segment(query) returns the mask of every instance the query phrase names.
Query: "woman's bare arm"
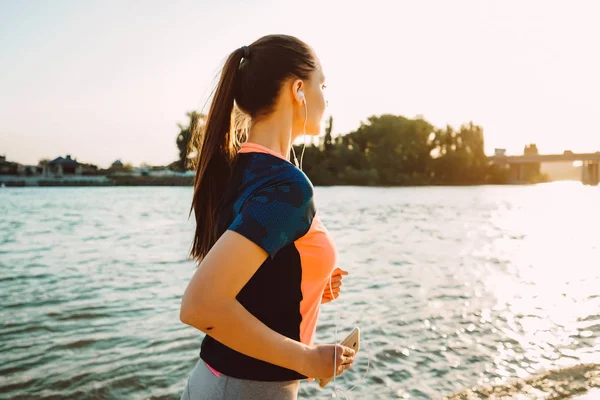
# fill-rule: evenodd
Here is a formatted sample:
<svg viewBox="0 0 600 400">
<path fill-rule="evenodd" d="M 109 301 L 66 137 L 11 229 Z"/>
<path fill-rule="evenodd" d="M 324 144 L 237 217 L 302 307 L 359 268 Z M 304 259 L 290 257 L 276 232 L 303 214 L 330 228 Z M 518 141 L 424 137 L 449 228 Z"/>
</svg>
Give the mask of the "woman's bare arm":
<svg viewBox="0 0 600 400">
<path fill-rule="evenodd" d="M 266 251 L 240 234 L 227 230 L 219 239 L 200 264 L 188 285 L 183 296 L 180 312 L 181 321 L 204 332 L 223 344 L 243 354 L 304 374 L 309 346 L 291 339 L 272 330 L 246 310 L 236 299 L 237 295 L 262 264 L 267 257 Z"/>
</svg>

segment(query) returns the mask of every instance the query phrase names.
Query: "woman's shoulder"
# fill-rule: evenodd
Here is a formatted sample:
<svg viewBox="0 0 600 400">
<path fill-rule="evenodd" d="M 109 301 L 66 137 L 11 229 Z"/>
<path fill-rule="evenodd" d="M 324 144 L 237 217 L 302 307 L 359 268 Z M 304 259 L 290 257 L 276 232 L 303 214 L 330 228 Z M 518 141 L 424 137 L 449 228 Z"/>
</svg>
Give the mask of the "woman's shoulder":
<svg viewBox="0 0 600 400">
<path fill-rule="evenodd" d="M 266 200 L 291 204 L 299 206 L 312 202 L 314 194 L 314 189 L 312 184 L 306 175 L 300 170 L 292 166 L 285 168 L 277 174 L 266 177 L 263 182 L 254 194 L 258 196 L 264 196 Z"/>
<path fill-rule="evenodd" d="M 254 153 L 255 157 L 251 157 L 241 165 L 244 177 L 242 180 L 250 186 L 253 192 L 276 191 L 285 193 L 291 191 L 298 193 L 299 192 L 304 196 L 312 197 L 314 189 L 312 183 L 305 173 L 289 162 L 282 159 L 277 159 L 272 156 L 268 155 Z"/>
</svg>

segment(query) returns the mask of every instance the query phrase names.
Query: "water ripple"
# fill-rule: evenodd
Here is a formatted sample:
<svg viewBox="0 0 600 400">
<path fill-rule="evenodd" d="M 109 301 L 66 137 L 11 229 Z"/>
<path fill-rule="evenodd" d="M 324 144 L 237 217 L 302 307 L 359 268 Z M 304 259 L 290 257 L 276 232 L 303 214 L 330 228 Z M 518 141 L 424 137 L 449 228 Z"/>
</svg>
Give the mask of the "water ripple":
<svg viewBox="0 0 600 400">
<path fill-rule="evenodd" d="M 364 345 L 353 368 L 338 379 L 338 386 L 348 390 L 365 372 L 368 350 L 372 359 L 369 374 L 352 394 L 351 398 L 462 399 L 475 394 L 506 393 L 507 398 L 532 399 L 544 392 L 575 394 L 597 385 L 600 358 L 600 249 L 596 233 L 588 228 L 600 225 L 600 191 L 595 188 L 556 184 L 531 187 L 415 188 L 316 188 L 317 200 L 323 220 L 338 243 L 340 267 L 350 271 L 340 301 L 323 306 L 316 342 L 331 342 L 336 322 L 341 336 L 353 326 L 360 325 Z M 187 219 L 191 188 L 37 188 L 0 190 L 0 319 L 0 356 L 0 398 L 23 399 L 88 398 L 177 399 L 198 356 L 202 334 L 178 321 L 180 298 L 195 268 L 187 258 L 194 225 Z M 300 398 L 329 398 L 332 392 L 320 390 L 312 383 L 302 382 Z"/>
</svg>

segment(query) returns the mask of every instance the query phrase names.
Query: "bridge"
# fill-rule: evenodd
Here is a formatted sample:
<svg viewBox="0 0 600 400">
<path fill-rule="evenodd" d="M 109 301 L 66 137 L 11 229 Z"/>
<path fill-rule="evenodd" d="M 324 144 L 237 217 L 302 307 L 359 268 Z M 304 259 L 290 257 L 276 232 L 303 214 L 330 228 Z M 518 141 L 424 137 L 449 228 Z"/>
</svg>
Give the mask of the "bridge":
<svg viewBox="0 0 600 400">
<path fill-rule="evenodd" d="M 532 164 L 554 162 L 574 162 L 578 161 L 582 163 L 582 177 L 581 179 L 583 184 L 597 186 L 600 182 L 600 152 L 592 153 L 574 153 L 570 151 L 566 151 L 562 154 L 549 154 L 547 155 L 535 154 L 512 156 L 506 156 L 503 149 L 496 149 L 496 155 L 488 157 L 489 161 L 498 165 L 504 166 L 508 165 L 513 166 L 517 173 L 517 180 L 523 181 L 524 164 Z"/>
</svg>

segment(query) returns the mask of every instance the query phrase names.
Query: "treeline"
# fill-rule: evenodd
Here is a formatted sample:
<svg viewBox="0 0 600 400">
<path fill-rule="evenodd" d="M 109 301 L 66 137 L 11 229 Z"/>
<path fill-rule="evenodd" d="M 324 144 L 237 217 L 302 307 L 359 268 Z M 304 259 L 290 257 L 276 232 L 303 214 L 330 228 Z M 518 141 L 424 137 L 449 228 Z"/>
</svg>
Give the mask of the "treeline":
<svg viewBox="0 0 600 400">
<path fill-rule="evenodd" d="M 482 128 L 471 123 L 456 130 L 449 126 L 443 129 L 436 129 L 432 124 L 421 118 L 413 119 L 392 115 L 371 116 L 356 130 L 347 134 L 333 138 L 331 134 L 333 127 L 333 119 L 329 118 L 325 136 L 319 145 L 312 145 L 306 149 L 303 165 L 305 171 L 315 185 L 383 185 L 387 186 L 404 185 L 457 184 L 506 183 L 509 178 L 506 170 L 489 166 L 484 151 L 484 140 Z"/>
<path fill-rule="evenodd" d="M 438 129 L 422 118 L 409 119 L 402 116 L 386 114 L 371 117 L 354 131 L 334 138 L 332 134 L 334 121 L 331 116 L 327 122 L 325 135 L 319 139 L 319 143 L 306 146 L 303 162 L 303 169 L 315 185 L 364 185 L 375 186 L 504 184 L 511 182 L 511 170 L 489 163 L 484 152 L 484 136 L 482 127 L 471 123 L 465 124 L 456 129 L 450 126 Z M 181 125 L 177 143 L 180 153 L 180 166 L 186 165 L 189 152 L 190 128 L 205 118 L 201 114 L 187 113 L 191 123 L 187 126 Z M 527 181 L 533 183 L 543 180 L 538 166 L 528 166 Z M 296 154 L 299 158 L 303 148 L 295 145 Z M 537 146 L 527 146 L 528 152 L 537 151 Z"/>
</svg>

